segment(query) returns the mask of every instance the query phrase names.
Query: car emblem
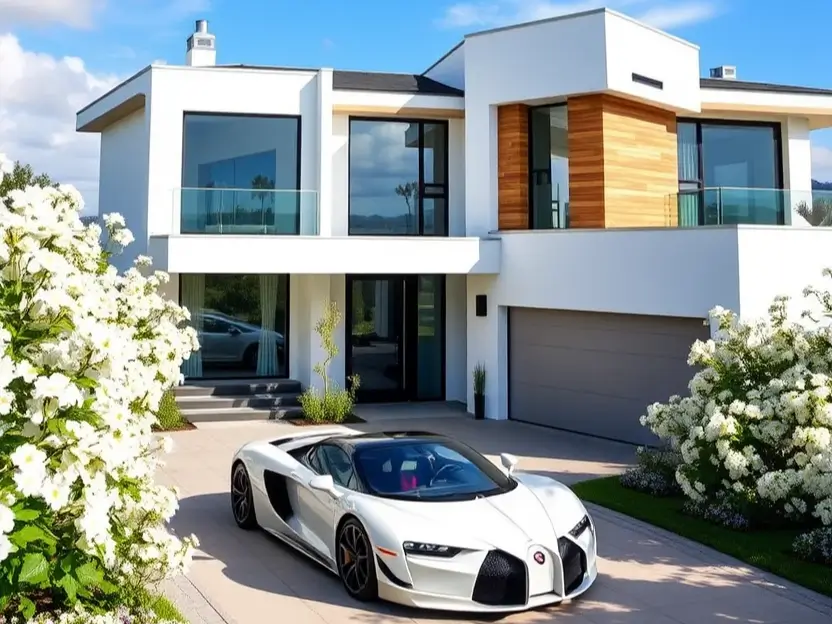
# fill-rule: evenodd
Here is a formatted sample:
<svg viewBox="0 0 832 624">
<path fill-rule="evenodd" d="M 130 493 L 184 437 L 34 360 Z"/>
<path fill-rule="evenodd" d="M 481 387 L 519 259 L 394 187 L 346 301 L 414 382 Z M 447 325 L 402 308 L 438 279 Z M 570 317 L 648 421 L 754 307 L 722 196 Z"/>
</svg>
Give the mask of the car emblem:
<svg viewBox="0 0 832 624">
<path fill-rule="evenodd" d="M 545 556 L 543 552 L 537 551 L 533 556 L 534 559 L 538 564 L 543 565 L 545 562 Z"/>
</svg>

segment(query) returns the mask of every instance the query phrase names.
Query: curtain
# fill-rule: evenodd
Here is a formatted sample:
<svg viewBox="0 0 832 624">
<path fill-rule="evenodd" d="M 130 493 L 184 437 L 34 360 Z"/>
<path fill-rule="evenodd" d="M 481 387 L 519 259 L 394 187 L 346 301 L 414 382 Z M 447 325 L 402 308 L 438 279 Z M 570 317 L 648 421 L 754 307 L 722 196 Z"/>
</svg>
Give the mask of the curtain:
<svg viewBox="0 0 832 624">
<path fill-rule="evenodd" d="M 202 320 L 201 313 L 204 306 L 205 288 L 205 274 L 180 274 L 182 305 L 187 308 L 191 315 L 190 325 L 200 333 L 202 329 Z M 190 357 L 182 363 L 182 372 L 185 377 L 198 378 L 203 376 L 203 364 L 200 349 L 190 355 Z"/>
<path fill-rule="evenodd" d="M 678 180 L 692 182 L 700 180 L 699 161 L 699 154 L 695 124 L 681 123 L 678 126 L 677 138 L 678 142 Z M 678 196 L 678 226 L 694 226 L 699 225 L 699 207 L 701 199 L 701 194 L 692 191 L 692 185 L 688 185 L 687 189 L 680 185 L 680 192 Z"/>
<path fill-rule="evenodd" d="M 278 375 L 279 369 L 277 354 L 278 339 L 275 325 L 280 282 L 279 275 L 273 274 L 261 274 L 259 278 L 260 290 L 261 324 L 262 329 L 260 335 L 257 363 L 257 375 L 266 377 Z"/>
</svg>

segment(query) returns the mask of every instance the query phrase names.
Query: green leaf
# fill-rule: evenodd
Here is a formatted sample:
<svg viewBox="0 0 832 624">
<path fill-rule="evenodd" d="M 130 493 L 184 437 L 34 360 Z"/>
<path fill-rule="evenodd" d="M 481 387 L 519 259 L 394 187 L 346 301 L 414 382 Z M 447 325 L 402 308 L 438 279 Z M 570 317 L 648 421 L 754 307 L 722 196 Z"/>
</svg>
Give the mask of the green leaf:
<svg viewBox="0 0 832 624">
<path fill-rule="evenodd" d="M 96 562 L 90 561 L 74 570 L 74 574 L 79 583 L 84 586 L 98 586 L 103 579 L 103 572 Z"/>
<path fill-rule="evenodd" d="M 106 580 L 101 580 L 98 585 L 98 589 L 105 594 L 110 595 L 114 594 L 119 591 L 119 587 L 116 585 Z"/>
<path fill-rule="evenodd" d="M 30 599 L 22 595 L 19 600 L 20 600 L 18 610 L 24 617 L 27 620 L 31 619 L 35 614 L 36 606 L 34 602 Z"/>
<path fill-rule="evenodd" d="M 24 526 L 19 530 L 9 535 L 9 539 L 15 544 L 20 547 L 24 547 L 31 542 L 39 540 L 48 543 L 53 544 L 56 540 L 41 528 L 33 524 L 29 524 Z"/>
<path fill-rule="evenodd" d="M 49 568 L 47 560 L 42 553 L 34 552 L 25 555 L 18 579 L 20 583 L 37 584 L 47 582 Z"/>
<path fill-rule="evenodd" d="M 15 511 L 15 519 L 24 522 L 30 522 L 36 519 L 40 516 L 40 512 L 36 510 L 32 509 L 19 509 Z"/>
<path fill-rule="evenodd" d="M 62 588 L 65 592 L 70 602 L 74 603 L 77 598 L 78 584 L 74 577 L 70 574 L 66 574 L 57 581 L 56 585 Z"/>
</svg>

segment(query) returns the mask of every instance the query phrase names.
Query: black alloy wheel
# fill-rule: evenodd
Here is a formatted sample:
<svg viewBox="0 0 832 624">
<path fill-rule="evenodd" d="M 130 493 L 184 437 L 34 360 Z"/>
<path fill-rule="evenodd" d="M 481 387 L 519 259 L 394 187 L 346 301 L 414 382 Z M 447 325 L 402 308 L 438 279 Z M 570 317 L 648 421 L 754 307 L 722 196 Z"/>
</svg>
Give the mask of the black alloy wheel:
<svg viewBox="0 0 832 624">
<path fill-rule="evenodd" d="M 377 577 L 369 538 L 361 525 L 356 519 L 350 518 L 342 526 L 339 532 L 337 542 L 337 559 L 338 571 L 345 588 L 350 596 L 361 601 L 370 601 L 376 599 L 378 595 Z"/>
<path fill-rule="evenodd" d="M 256 528 L 257 524 L 253 501 L 250 479 L 246 469 L 242 462 L 237 462 L 232 469 L 231 482 L 231 498 L 232 510 L 236 524 L 241 528 L 248 530 Z"/>
</svg>

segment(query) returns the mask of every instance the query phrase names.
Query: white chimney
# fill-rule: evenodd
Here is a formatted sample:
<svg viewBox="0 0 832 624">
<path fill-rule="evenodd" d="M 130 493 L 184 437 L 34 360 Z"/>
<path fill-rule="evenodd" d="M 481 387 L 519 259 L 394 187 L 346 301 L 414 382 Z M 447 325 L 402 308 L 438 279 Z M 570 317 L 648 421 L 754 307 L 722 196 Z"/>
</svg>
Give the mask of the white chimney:
<svg viewBox="0 0 832 624">
<path fill-rule="evenodd" d="M 186 65 L 202 67 L 216 65 L 216 46 L 215 35 L 208 33 L 208 24 L 207 20 L 196 20 L 195 31 L 187 40 L 187 46 Z"/>
</svg>

